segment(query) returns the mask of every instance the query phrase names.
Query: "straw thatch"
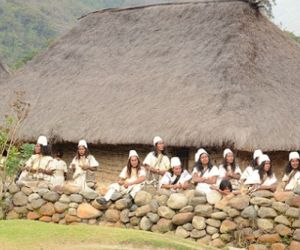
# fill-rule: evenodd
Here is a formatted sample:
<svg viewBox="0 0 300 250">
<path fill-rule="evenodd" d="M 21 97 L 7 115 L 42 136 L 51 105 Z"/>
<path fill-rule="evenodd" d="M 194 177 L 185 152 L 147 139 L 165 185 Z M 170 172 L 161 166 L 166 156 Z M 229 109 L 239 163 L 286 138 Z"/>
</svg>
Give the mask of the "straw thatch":
<svg viewBox="0 0 300 250">
<path fill-rule="evenodd" d="M 0 62 L 0 79 L 8 77 L 10 73 L 6 65 L 1 61 Z"/>
<path fill-rule="evenodd" d="M 233 142 L 236 149 L 251 150 L 258 147 L 264 150 L 281 150 L 300 149 L 300 46 L 290 39 L 278 28 L 246 3 L 241 1 L 215 1 L 210 3 L 192 3 L 161 5 L 118 10 L 101 11 L 91 14 L 80 20 L 78 25 L 65 35 L 14 77 L 3 85 L 0 97 L 1 104 L 7 102 L 12 89 L 24 89 L 32 105 L 32 110 L 22 130 L 22 137 L 27 140 L 35 140 L 39 134 L 45 134 L 67 142 L 74 142 L 83 137 L 95 144 L 150 144 L 154 135 L 161 135 L 169 145 L 180 146 L 219 146 Z"/>
</svg>

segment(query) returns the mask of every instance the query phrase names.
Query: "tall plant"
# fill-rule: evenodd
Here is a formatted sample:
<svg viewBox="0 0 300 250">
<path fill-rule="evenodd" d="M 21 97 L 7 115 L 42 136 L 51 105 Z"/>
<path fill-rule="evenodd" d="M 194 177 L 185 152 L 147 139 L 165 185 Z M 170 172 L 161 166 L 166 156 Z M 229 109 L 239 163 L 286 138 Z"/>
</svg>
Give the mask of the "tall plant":
<svg viewBox="0 0 300 250">
<path fill-rule="evenodd" d="M 17 91 L 15 100 L 11 103 L 12 114 L 5 116 L 5 120 L 3 125 L 0 125 L 0 156 L 2 160 L 0 175 L 1 183 L 0 190 L 0 194 L 6 191 L 7 186 L 7 182 L 14 180 L 11 177 L 16 173 L 20 166 L 22 159 L 22 152 L 27 151 L 28 146 L 19 147 L 20 143 L 18 139 L 18 133 L 24 121 L 28 115 L 30 107 L 29 103 L 24 101 L 24 92 L 20 91 Z M 5 156 L 5 158 L 2 157 Z"/>
</svg>

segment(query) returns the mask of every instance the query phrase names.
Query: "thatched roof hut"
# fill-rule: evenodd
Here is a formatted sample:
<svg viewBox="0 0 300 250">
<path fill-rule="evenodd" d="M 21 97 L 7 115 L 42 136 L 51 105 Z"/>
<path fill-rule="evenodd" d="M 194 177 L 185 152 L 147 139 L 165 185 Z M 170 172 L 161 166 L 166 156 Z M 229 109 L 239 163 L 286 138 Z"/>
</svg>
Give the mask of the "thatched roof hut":
<svg viewBox="0 0 300 250">
<path fill-rule="evenodd" d="M 3 104 L 7 103 L 13 90 L 24 89 L 33 108 L 21 132 L 23 139 L 33 141 L 42 133 L 64 142 L 76 142 L 83 137 L 95 144 L 150 144 L 154 135 L 161 135 L 170 145 L 187 147 L 232 145 L 239 150 L 250 151 L 256 148 L 264 150 L 281 150 L 300 149 L 300 46 L 290 39 L 278 28 L 248 4 L 242 1 L 214 2 L 208 3 L 199 2 L 189 3 L 160 4 L 134 8 L 105 10 L 92 13 L 81 19 L 76 27 L 62 37 L 47 50 L 32 61 L 21 71 L 3 85 L 0 95 L 1 113 L 5 112 Z"/>
</svg>

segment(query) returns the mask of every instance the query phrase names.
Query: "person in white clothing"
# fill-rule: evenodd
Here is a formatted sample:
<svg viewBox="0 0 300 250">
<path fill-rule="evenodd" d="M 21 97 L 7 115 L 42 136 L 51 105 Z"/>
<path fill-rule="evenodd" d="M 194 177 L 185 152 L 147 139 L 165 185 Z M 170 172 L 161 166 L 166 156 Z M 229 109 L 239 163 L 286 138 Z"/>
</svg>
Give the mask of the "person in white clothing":
<svg viewBox="0 0 300 250">
<path fill-rule="evenodd" d="M 232 151 L 228 148 L 224 150 L 223 155 L 224 160 L 222 164 L 219 167 L 219 175 L 217 183 L 217 186 L 219 186 L 222 180 L 226 180 L 230 181 L 233 190 L 235 190 L 239 189 L 239 180 L 241 176 L 242 173 L 240 167 L 236 164 L 234 155 Z"/>
<path fill-rule="evenodd" d="M 255 150 L 253 155 L 253 159 L 250 164 L 250 165 L 246 167 L 246 168 L 243 172 L 240 179 L 242 181 L 240 182 L 244 182 L 249 176 L 251 176 L 254 171 L 255 170 L 259 168 L 259 164 L 258 162 L 259 158 L 263 153 L 260 149 L 256 149 L 258 150 Z"/>
<path fill-rule="evenodd" d="M 37 141 L 36 146 L 35 144 L 34 154 L 29 158 L 25 164 L 19 177 L 16 183 L 20 185 L 26 184 L 26 182 L 35 181 L 50 181 L 50 179 L 53 173 L 53 158 L 49 155 L 51 155 L 51 153 L 49 149 L 47 138 L 44 136 L 40 136 Z"/>
<path fill-rule="evenodd" d="M 259 157 L 259 169 L 254 171 L 252 175 L 247 178 L 244 184 L 250 186 L 250 191 L 261 190 L 269 190 L 273 192 L 276 190 L 277 184 L 277 179 L 274 173 L 273 172 L 270 159 L 267 154 L 264 154 Z"/>
<path fill-rule="evenodd" d="M 155 136 L 153 140 L 154 151 L 149 153 L 148 154 L 145 159 L 143 163 L 144 166 L 147 172 L 147 176 L 146 178 L 147 184 L 152 184 L 156 186 L 161 178 L 170 168 L 170 161 L 168 157 L 165 152 L 165 146 L 164 142 L 161 137 L 157 136 Z"/>
<path fill-rule="evenodd" d="M 184 190 L 188 188 L 189 187 L 189 183 L 192 177 L 188 172 L 187 170 L 183 170 L 181 162 L 179 158 L 177 157 L 172 157 L 171 160 L 171 167 L 172 167 L 170 171 L 166 172 L 162 178 L 159 183 L 159 188 L 171 190 L 172 192 L 176 192 Z"/>
<path fill-rule="evenodd" d="M 96 170 L 99 165 L 98 161 L 89 153 L 87 142 L 84 140 L 80 140 L 78 144 L 78 147 L 77 154 L 73 159 L 70 165 L 70 168 L 74 171 L 73 178 L 73 184 L 76 186 L 80 187 L 81 192 L 95 192 L 93 189 L 89 188 L 86 182 L 86 175 L 87 171 L 96 171 Z"/>
<path fill-rule="evenodd" d="M 142 187 L 146 177 L 146 173 L 145 169 L 141 165 L 139 157 L 136 151 L 134 150 L 130 150 L 127 164 L 122 170 L 119 176 L 119 179 L 117 183 L 114 183 L 109 186 L 108 190 L 104 196 L 104 197 L 95 200 L 99 203 L 99 204 L 104 205 L 109 201 L 115 192 L 120 192 L 123 194 L 129 194 L 133 198 L 135 197 L 136 193 L 140 191 Z"/>
<path fill-rule="evenodd" d="M 61 150 L 57 150 L 56 154 L 55 152 L 55 157 L 53 161 L 53 174 L 50 178 L 50 183 L 54 186 L 52 187 L 59 186 L 63 186 L 64 182 L 66 178 L 67 171 L 68 171 L 66 162 L 63 160 L 62 159 L 63 155 L 63 151 Z"/>
<path fill-rule="evenodd" d="M 211 191 L 211 186 L 216 184 L 218 176 L 219 176 L 219 171 L 217 167 L 212 165 L 210 160 L 209 155 L 205 150 L 201 148 L 197 152 L 195 156 L 196 164 L 193 170 L 192 175 L 192 183 L 197 184 L 196 189 L 196 190 L 201 191 L 207 194 Z"/>
<path fill-rule="evenodd" d="M 285 170 L 285 174 L 282 180 L 282 181 L 284 184 L 284 190 L 287 191 L 293 191 L 300 183 L 300 166 L 299 161 L 300 157 L 298 152 L 290 152 L 289 157 L 289 162 Z"/>
</svg>

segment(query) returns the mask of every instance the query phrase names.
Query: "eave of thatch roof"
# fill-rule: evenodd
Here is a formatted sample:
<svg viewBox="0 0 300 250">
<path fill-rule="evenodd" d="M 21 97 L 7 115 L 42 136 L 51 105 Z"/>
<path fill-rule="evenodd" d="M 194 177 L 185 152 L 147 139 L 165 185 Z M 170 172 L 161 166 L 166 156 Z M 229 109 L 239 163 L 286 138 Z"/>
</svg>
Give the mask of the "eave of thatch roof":
<svg viewBox="0 0 300 250">
<path fill-rule="evenodd" d="M 33 140 L 41 133 L 68 142 L 74 142 L 83 137 L 94 144 L 150 144 L 154 135 L 161 135 L 169 145 L 180 146 L 219 146 L 232 142 L 237 149 L 252 150 L 259 147 L 264 150 L 281 150 L 300 149 L 300 87 L 300 46 L 291 40 L 274 25 L 244 2 L 221 2 L 209 3 L 192 3 L 165 5 L 157 5 L 140 8 L 132 8 L 120 11 L 112 10 L 97 12 L 82 19 L 77 26 L 61 38 L 4 85 L 0 94 L 1 114 L 6 112 L 4 105 L 11 97 L 12 90 L 21 89 L 25 90 L 33 108 L 21 131 L 22 139 Z"/>
</svg>

